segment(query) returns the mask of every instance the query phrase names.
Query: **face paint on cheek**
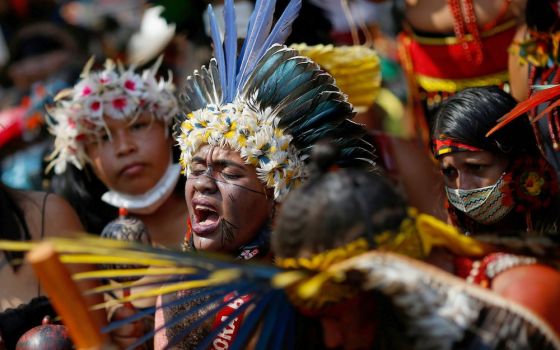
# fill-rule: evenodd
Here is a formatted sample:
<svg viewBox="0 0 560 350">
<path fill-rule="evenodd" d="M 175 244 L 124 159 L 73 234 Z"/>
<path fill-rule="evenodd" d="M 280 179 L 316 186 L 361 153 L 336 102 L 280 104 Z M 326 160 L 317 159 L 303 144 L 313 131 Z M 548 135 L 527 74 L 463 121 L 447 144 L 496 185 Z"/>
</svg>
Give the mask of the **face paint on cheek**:
<svg viewBox="0 0 560 350">
<path fill-rule="evenodd" d="M 221 236 L 222 246 L 225 246 L 234 242 L 235 238 L 235 233 L 238 229 L 238 227 L 233 224 L 225 219 L 222 219 L 221 226 L 220 224 L 221 230 Z"/>
</svg>

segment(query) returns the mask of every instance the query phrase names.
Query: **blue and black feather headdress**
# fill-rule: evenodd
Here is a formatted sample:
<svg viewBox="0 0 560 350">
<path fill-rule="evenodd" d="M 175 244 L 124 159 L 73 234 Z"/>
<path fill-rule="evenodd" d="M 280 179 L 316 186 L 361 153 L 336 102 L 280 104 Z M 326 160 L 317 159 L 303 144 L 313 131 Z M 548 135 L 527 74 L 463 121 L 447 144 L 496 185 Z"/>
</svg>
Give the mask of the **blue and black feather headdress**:
<svg viewBox="0 0 560 350">
<path fill-rule="evenodd" d="M 330 138 L 341 151 L 337 164 L 343 166 L 374 167 L 373 156 L 373 147 L 361 139 L 366 129 L 350 120 L 353 116 L 352 106 L 337 86 L 333 78 L 310 59 L 299 55 L 297 51 L 281 45 L 290 33 L 292 24 L 301 6 L 301 0 L 292 0 L 273 27 L 274 0 L 258 0 L 250 20 L 247 37 L 238 55 L 235 15 L 233 0 L 225 0 L 225 33 L 223 42 L 214 13 L 209 5 L 209 14 L 215 56 L 208 65 L 187 78 L 185 90 L 182 98 L 184 115 L 177 133 L 177 139 L 182 151 L 181 162 L 188 177 L 191 172 L 191 159 L 203 144 L 230 148 L 239 152 L 246 162 L 255 166 L 260 179 L 267 186 L 273 189 L 277 200 L 305 177 L 304 165 L 313 144 L 320 139 Z"/>
</svg>

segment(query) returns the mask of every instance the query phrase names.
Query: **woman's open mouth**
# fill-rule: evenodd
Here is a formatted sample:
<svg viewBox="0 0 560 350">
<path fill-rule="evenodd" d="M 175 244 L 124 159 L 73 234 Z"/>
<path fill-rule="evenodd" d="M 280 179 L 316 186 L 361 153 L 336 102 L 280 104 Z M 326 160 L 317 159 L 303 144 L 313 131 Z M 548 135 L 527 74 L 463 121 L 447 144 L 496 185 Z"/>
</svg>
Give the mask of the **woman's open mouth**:
<svg viewBox="0 0 560 350">
<path fill-rule="evenodd" d="M 193 232 L 199 236 L 207 236 L 215 232 L 219 225 L 221 221 L 220 216 L 214 207 L 210 205 L 205 203 L 206 204 L 195 204 L 193 207 L 193 213 L 192 228 Z"/>
</svg>

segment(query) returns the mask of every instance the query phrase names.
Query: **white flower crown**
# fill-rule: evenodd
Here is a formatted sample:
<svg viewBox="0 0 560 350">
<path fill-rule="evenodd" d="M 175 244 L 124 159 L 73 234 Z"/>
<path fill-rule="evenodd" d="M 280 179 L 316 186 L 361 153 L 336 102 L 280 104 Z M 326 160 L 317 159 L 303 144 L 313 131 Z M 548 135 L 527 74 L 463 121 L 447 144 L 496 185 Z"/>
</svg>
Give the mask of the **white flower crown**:
<svg viewBox="0 0 560 350">
<path fill-rule="evenodd" d="M 228 148 L 239 152 L 241 156 L 247 163 L 255 166 L 259 178 L 268 188 L 274 188 L 274 198 L 279 199 L 293 188 L 299 184 L 304 176 L 304 157 L 298 155 L 296 147 L 290 144 L 293 137 L 285 133 L 276 124 L 278 120 L 273 114 L 270 108 L 266 109 L 263 113 L 255 111 L 250 104 L 242 101 L 218 106 L 211 104 L 204 108 L 189 113 L 181 124 L 181 133 L 176 137 L 181 150 L 181 157 L 180 162 L 188 178 L 192 171 L 192 158 L 201 146 L 207 144 L 213 146 Z"/>
<path fill-rule="evenodd" d="M 143 71 L 141 76 L 134 72 L 134 66 L 125 70 L 121 64 L 116 65 L 111 59 L 106 60 L 103 71 L 90 72 L 94 60 L 90 58 L 81 75 L 81 80 L 72 88 L 61 91 L 55 98 L 56 106 L 48 110 L 48 118 L 49 132 L 55 136 L 54 150 L 47 158 L 50 162 L 46 170 L 48 173 L 52 168 L 58 174 L 65 172 L 68 162 L 80 169 L 89 160 L 84 149 L 84 141 L 91 135 L 97 135 L 100 131 L 108 129 L 104 120 L 106 116 L 119 120 L 134 120 L 141 113 L 148 112 L 157 120 L 169 125 L 178 112 L 178 104 L 174 93 L 175 87 L 170 73 L 168 81 L 156 79 L 156 73 L 161 61 L 161 56 L 153 67 Z"/>
</svg>

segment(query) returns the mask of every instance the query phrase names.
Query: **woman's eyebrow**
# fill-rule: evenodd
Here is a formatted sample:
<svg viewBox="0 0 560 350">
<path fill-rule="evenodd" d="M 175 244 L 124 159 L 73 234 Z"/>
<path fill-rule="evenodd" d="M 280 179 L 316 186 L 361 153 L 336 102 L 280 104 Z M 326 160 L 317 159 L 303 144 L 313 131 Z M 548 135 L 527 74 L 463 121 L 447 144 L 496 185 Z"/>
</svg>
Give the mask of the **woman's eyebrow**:
<svg viewBox="0 0 560 350">
<path fill-rule="evenodd" d="M 244 164 L 241 164 L 230 160 L 224 159 L 217 159 L 212 161 L 212 164 L 215 165 L 222 167 L 226 167 L 230 166 L 231 167 L 235 167 L 240 169 L 243 170 L 245 169 Z"/>
<path fill-rule="evenodd" d="M 226 159 L 216 159 L 211 162 L 212 166 L 223 167 L 235 167 L 240 169 L 243 170 L 245 169 L 244 164 L 242 164 Z M 192 163 L 199 163 L 204 164 L 206 163 L 206 159 L 202 157 L 198 156 L 196 156 L 192 158 Z"/>
</svg>

